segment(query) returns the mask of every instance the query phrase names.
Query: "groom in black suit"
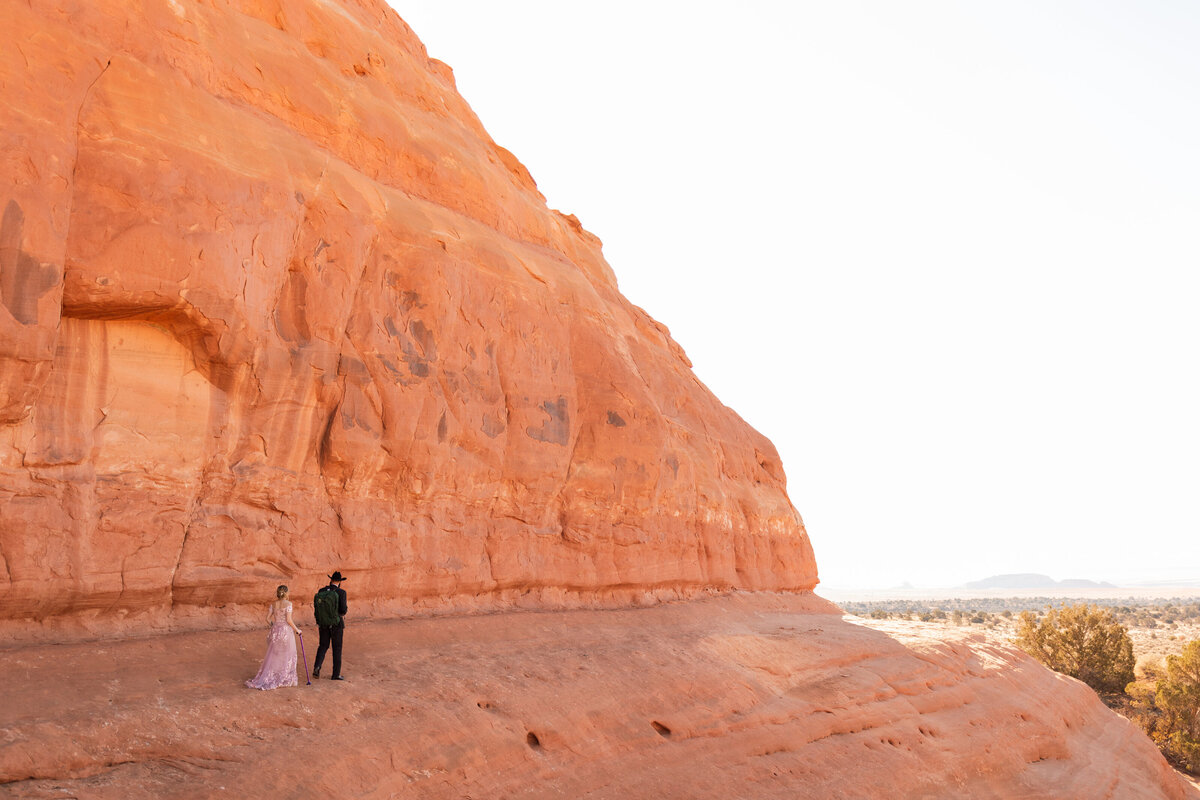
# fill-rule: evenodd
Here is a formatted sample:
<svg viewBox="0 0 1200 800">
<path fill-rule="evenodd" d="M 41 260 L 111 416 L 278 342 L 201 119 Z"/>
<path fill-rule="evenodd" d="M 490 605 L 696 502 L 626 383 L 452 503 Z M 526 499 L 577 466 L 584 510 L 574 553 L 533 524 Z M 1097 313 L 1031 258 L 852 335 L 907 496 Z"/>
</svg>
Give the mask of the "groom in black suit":
<svg viewBox="0 0 1200 800">
<path fill-rule="evenodd" d="M 330 584 L 318 592 L 335 591 L 338 596 L 338 614 L 342 619 L 334 626 L 322 625 L 319 616 L 317 620 L 319 635 L 319 645 L 314 660 L 312 676 L 318 678 L 326 651 L 332 646 L 332 680 L 346 680 L 341 674 L 341 658 L 344 627 L 344 618 L 348 610 L 346 592 L 339 585 L 345 579 L 339 571 L 335 571 L 330 577 Z M 316 602 L 314 602 L 314 616 L 316 616 Z"/>
</svg>

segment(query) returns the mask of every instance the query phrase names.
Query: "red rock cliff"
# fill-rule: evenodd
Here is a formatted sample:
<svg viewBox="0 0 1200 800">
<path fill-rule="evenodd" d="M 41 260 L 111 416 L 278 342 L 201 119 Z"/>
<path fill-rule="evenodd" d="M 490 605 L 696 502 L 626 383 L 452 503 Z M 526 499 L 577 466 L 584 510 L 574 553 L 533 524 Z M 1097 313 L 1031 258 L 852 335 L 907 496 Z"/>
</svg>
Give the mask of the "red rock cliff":
<svg viewBox="0 0 1200 800">
<path fill-rule="evenodd" d="M 83 622 L 102 627 L 121 617 L 159 626 L 211 620 L 218 606 L 262 601 L 265 584 L 290 579 L 312 583 L 335 566 L 352 574 L 357 609 L 383 613 L 415 606 L 507 602 L 525 594 L 544 604 L 680 594 L 707 587 L 806 590 L 817 583 L 815 563 L 802 522 L 788 500 L 776 450 L 700 384 L 668 330 L 622 297 L 597 240 L 574 219 L 549 209 L 523 165 L 490 138 L 456 90 L 451 75 L 388 7 L 374 0 L 33 0 L 5 3 L 6 43 L 0 50 L 0 301 L 0 631 L 38 618 L 48 631 Z"/>
</svg>

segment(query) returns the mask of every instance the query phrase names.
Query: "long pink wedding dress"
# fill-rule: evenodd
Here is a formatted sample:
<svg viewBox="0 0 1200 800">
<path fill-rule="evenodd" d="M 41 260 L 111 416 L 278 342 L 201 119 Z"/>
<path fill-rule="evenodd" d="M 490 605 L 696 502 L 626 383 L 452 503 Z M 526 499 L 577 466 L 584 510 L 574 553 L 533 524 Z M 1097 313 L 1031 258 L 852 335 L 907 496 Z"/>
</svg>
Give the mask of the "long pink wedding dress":
<svg viewBox="0 0 1200 800">
<path fill-rule="evenodd" d="M 246 687 L 263 690 L 298 685 L 297 672 L 297 651 L 294 632 L 287 622 L 287 615 L 293 610 L 290 602 L 283 606 L 277 606 L 267 639 L 267 650 L 258 674 L 253 678 L 245 682 Z"/>
</svg>

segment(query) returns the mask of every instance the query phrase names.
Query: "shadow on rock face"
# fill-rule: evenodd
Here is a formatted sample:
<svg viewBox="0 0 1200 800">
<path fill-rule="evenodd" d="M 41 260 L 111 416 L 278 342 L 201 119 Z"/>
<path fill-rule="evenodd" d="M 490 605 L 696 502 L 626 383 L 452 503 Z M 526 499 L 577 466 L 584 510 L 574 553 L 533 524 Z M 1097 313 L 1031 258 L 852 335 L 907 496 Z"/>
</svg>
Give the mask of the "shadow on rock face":
<svg viewBox="0 0 1200 800">
<path fill-rule="evenodd" d="M 52 265 L 43 265 L 22 249 L 25 218 L 22 208 L 15 200 L 9 200 L 0 221 L 0 299 L 15 319 L 25 325 L 32 325 L 38 323 L 38 303 L 41 297 L 51 290 L 58 282 L 58 270 Z"/>
</svg>

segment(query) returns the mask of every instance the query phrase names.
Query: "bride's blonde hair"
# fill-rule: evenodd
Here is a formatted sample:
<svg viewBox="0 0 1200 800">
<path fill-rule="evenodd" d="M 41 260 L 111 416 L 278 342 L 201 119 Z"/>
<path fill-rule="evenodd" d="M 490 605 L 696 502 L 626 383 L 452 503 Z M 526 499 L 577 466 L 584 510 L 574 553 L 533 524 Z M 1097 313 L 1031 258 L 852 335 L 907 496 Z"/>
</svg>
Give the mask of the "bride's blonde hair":
<svg viewBox="0 0 1200 800">
<path fill-rule="evenodd" d="M 287 585 L 279 585 L 276 591 L 276 595 L 277 599 L 284 599 L 288 593 L 288 589 Z"/>
</svg>

